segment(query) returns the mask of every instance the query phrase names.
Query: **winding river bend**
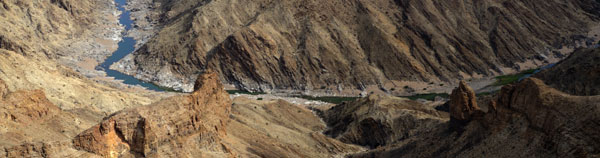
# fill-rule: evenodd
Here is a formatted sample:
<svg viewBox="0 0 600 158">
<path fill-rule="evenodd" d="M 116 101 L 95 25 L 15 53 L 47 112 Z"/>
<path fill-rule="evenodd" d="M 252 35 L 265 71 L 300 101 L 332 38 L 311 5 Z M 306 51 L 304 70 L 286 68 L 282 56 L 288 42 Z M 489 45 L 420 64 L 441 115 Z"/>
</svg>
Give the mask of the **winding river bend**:
<svg viewBox="0 0 600 158">
<path fill-rule="evenodd" d="M 125 37 L 126 32 L 132 28 L 133 22 L 130 17 L 130 12 L 124 9 L 127 0 L 114 0 L 118 8 L 122 13 L 119 18 L 119 22 L 125 26 L 125 31 L 123 32 L 122 39 L 118 44 L 118 49 L 109 57 L 102 63 L 99 66 L 102 70 L 106 72 L 107 76 L 113 77 L 117 80 L 123 80 L 123 83 L 130 85 L 139 85 L 146 88 L 150 90 L 159 91 L 163 91 L 165 90 L 153 84 L 145 82 L 128 75 L 115 70 L 111 70 L 109 67 L 114 63 L 120 60 L 126 56 L 134 51 L 135 49 L 136 40 L 131 37 Z"/>
</svg>

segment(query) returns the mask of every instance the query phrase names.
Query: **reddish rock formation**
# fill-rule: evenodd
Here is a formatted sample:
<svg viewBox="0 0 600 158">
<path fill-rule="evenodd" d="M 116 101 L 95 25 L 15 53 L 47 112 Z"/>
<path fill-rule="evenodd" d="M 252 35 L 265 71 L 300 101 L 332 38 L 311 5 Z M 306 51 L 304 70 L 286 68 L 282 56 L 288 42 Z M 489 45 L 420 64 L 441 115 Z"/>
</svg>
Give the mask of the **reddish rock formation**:
<svg viewBox="0 0 600 158">
<path fill-rule="evenodd" d="M 31 91 L 18 91 L 13 93 L 7 94 L 4 97 L 0 102 L 0 118 L 20 123 L 27 124 L 32 122 L 41 120 L 45 119 L 59 111 L 59 108 L 48 100 L 42 90 L 35 90 Z M 0 83 L 0 89 L 2 86 Z"/>
<path fill-rule="evenodd" d="M 477 101 L 475 93 L 472 88 L 467 85 L 465 81 L 460 81 L 459 87 L 453 90 L 452 94 L 450 95 L 450 99 L 449 108 L 450 116 L 456 120 L 465 121 L 471 120 L 473 114 L 480 110 L 477 104 Z"/>
<path fill-rule="evenodd" d="M 123 155 L 144 156 L 175 157 L 186 156 L 196 157 L 203 153 L 203 149 L 208 149 L 215 152 L 223 152 L 226 156 L 228 151 L 226 146 L 220 143 L 220 139 L 225 135 L 225 126 L 228 121 L 231 105 L 231 101 L 215 73 L 207 73 L 198 78 L 200 84 L 192 94 L 183 96 L 175 96 L 147 106 L 130 109 L 119 112 L 107 118 L 101 123 L 87 130 L 74 138 L 74 146 L 78 149 L 84 150 L 107 157 L 114 157 Z"/>
</svg>

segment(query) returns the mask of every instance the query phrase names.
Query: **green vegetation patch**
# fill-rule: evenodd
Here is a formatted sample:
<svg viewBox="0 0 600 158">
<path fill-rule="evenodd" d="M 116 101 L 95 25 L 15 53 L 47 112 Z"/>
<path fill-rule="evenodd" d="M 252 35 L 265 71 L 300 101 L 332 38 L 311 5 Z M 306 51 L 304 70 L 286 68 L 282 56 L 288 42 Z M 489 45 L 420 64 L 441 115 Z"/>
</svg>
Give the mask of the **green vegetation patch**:
<svg viewBox="0 0 600 158">
<path fill-rule="evenodd" d="M 164 91 L 169 92 L 183 93 L 183 91 L 178 91 L 172 88 L 168 87 L 161 86 L 157 84 L 150 82 L 149 83 L 155 86 Z"/>
<path fill-rule="evenodd" d="M 265 94 L 267 93 L 261 92 L 252 92 L 240 90 L 227 90 L 226 89 L 227 93 L 232 94 L 240 94 L 255 95 L 260 95 Z"/>
<path fill-rule="evenodd" d="M 436 97 L 439 96 L 443 98 L 448 98 L 449 96 L 449 94 L 445 93 L 427 93 L 425 94 L 418 94 L 411 96 L 399 96 L 402 97 L 407 98 L 412 100 L 423 99 L 431 101 L 435 100 Z"/>
<path fill-rule="evenodd" d="M 499 76 L 496 77 L 497 81 L 491 85 L 495 86 L 501 86 L 514 83 L 518 81 L 521 78 L 527 75 L 531 75 L 537 70 L 535 69 L 529 69 L 531 70 L 526 70 L 516 74 Z"/>
<path fill-rule="evenodd" d="M 303 95 L 297 97 L 309 100 L 319 101 L 336 104 L 339 104 L 345 101 L 354 101 L 361 97 L 341 97 L 331 96 L 315 97 L 311 96 Z"/>
</svg>

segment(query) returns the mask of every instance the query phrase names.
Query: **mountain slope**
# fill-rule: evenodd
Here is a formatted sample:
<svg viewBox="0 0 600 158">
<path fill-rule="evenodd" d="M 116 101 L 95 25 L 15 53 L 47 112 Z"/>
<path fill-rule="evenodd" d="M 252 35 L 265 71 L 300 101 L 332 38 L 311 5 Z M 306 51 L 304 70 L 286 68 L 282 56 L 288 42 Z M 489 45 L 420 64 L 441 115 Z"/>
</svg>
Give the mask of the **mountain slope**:
<svg viewBox="0 0 600 158">
<path fill-rule="evenodd" d="M 194 93 L 171 97 L 149 105 L 124 110 L 107 117 L 100 123 L 74 137 L 73 142 L 75 148 L 106 157 L 211 157 L 330 157 L 334 155 L 359 151 L 359 147 L 343 143 L 325 136 L 318 132 L 326 127 L 310 110 L 280 100 L 274 101 L 256 101 L 245 98 L 236 98 L 233 104 L 218 78 L 216 73 L 204 73 L 197 79 Z"/>
<path fill-rule="evenodd" d="M 71 145 L 71 138 L 77 134 L 95 124 L 107 115 L 131 106 L 145 105 L 160 99 L 166 95 L 135 89 L 119 88 L 99 84 L 100 80 L 92 80 L 84 76 L 78 70 L 73 70 L 70 64 L 77 62 L 83 57 L 88 57 L 94 60 L 102 60 L 110 51 L 107 44 L 99 44 L 97 40 L 104 41 L 118 42 L 104 36 L 112 36 L 117 29 L 116 21 L 110 21 L 116 10 L 111 0 L 51 0 L 37 1 L 3 0 L 0 4 L 0 137 L 0 157 L 92 157 L 89 153 L 75 150 Z"/>
<path fill-rule="evenodd" d="M 332 93 L 347 93 L 354 94 L 369 87 L 401 90 L 407 83 L 399 81 L 422 82 L 445 82 L 457 79 L 495 75 L 528 68 L 563 57 L 551 50 L 578 40 L 587 41 L 585 37 L 592 23 L 598 19 L 598 3 L 592 0 L 574 1 L 515 1 L 511 0 L 497 1 L 428 1 L 406 0 L 399 1 L 385 0 L 356 0 L 339 2 L 310 0 L 306 1 L 274 1 L 266 0 L 243 2 L 235 0 L 209 1 L 194 0 L 176 1 L 163 0 L 153 6 L 158 15 L 149 18 L 161 22 L 158 33 L 145 44 L 134 54 L 121 62 L 120 69 L 145 80 L 191 92 L 193 75 L 206 68 L 211 68 L 221 73 L 221 79 L 242 89 L 264 91 L 274 90 L 320 90 Z"/>
<path fill-rule="evenodd" d="M 402 140 L 420 135 L 429 130 L 434 128 L 448 120 L 448 113 L 440 112 L 419 102 L 401 98 L 389 97 L 376 95 L 372 95 L 353 102 L 346 102 L 338 105 L 320 114 L 329 127 L 324 133 L 331 137 L 338 139 L 346 143 L 356 144 L 373 148 L 393 144 Z"/>
<path fill-rule="evenodd" d="M 424 134 L 415 136 L 401 142 L 366 152 L 353 155 L 349 157 L 484 157 L 595 157 L 600 156 L 598 131 L 600 127 L 597 123 L 600 119 L 597 114 L 600 110 L 600 96 L 573 96 L 557 90 L 545 84 L 537 78 L 528 78 L 519 83 L 505 86 L 491 103 L 487 103 L 489 108 L 486 112 L 472 114 L 470 120 L 461 120 L 462 122 L 452 121 L 442 124 L 435 128 L 428 130 Z M 467 103 L 463 105 L 453 105 L 461 107 L 470 107 Z M 450 113 L 452 119 L 457 118 L 454 113 Z"/>
<path fill-rule="evenodd" d="M 554 67 L 544 70 L 534 76 L 543 79 L 545 83 L 564 92 L 575 95 L 583 95 L 587 96 L 592 95 L 600 95 L 600 49 L 594 48 L 596 49 L 582 49 L 572 53 L 569 57 L 553 66 Z"/>
</svg>

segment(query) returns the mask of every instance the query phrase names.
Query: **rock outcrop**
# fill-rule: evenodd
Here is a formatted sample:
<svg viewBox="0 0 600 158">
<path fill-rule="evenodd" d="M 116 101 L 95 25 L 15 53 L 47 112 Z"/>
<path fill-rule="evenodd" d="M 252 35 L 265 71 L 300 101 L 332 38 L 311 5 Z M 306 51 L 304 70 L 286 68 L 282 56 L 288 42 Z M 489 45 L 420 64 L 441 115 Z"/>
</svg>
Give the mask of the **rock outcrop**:
<svg viewBox="0 0 600 158">
<path fill-rule="evenodd" d="M 18 91 L 7 95 L 2 99 L 0 99 L 0 117 L 4 120 L 9 120 L 23 124 L 27 124 L 49 118 L 49 117 L 58 113 L 59 109 L 56 105 L 52 104 L 46 97 L 43 91 L 39 90 L 34 90 L 32 91 Z"/>
<path fill-rule="evenodd" d="M 476 95 L 472 88 L 464 81 L 460 81 L 459 86 L 453 90 L 450 96 L 449 107 L 449 111 L 451 118 L 455 119 L 459 121 L 466 121 L 471 120 L 475 113 L 481 112 L 479 107 L 477 101 Z"/>
<path fill-rule="evenodd" d="M 7 85 L 0 78 L 0 158 L 9 157 L 63 157 L 66 155 L 75 155 L 85 156 L 81 153 L 70 150 L 70 143 L 63 140 L 68 140 L 69 135 L 78 131 L 79 127 L 86 126 L 83 122 L 87 122 L 89 118 L 76 116 L 72 113 L 63 111 L 58 107 L 46 98 L 46 94 L 41 90 L 18 90 L 14 92 L 10 92 L 6 89 Z"/>
<path fill-rule="evenodd" d="M 454 80 L 482 76 L 490 76 L 532 67 L 545 61 L 563 57 L 561 53 L 556 54 L 550 50 L 579 39 L 585 43 L 589 25 L 598 20 L 599 3 L 594 0 L 570 1 L 563 2 L 542 0 L 518 1 L 473 0 L 463 1 L 409 0 L 359 0 L 343 1 L 299 0 L 282 2 L 270 0 L 257 0 L 249 2 L 230 0 L 219 1 L 189 0 L 180 1 L 160 0 L 153 7 L 159 16 L 148 17 L 161 22 L 161 30 L 136 52 L 121 63 L 125 72 L 160 85 L 191 91 L 194 80 L 188 77 L 208 67 L 219 72 L 223 81 L 245 90 L 266 91 L 274 89 L 285 90 L 329 90 L 336 93 L 357 89 L 363 90 L 370 86 L 401 90 L 403 86 L 399 81 L 430 82 L 444 83 Z M 535 64 L 526 67 L 525 61 Z"/>
<path fill-rule="evenodd" d="M 454 132 L 446 128 L 432 129 L 431 133 L 414 137 L 410 140 L 399 143 L 395 146 L 391 146 L 356 155 L 349 157 L 596 157 L 600 156 L 600 137 L 598 137 L 600 129 L 600 115 L 596 115 L 600 110 L 600 96 L 575 96 L 564 93 L 545 85 L 541 80 L 534 78 L 528 78 L 517 84 L 503 87 L 494 103 L 496 108 L 483 115 L 481 119 L 475 119 L 463 126 L 464 130 L 460 132 Z"/>
<path fill-rule="evenodd" d="M 591 122 L 600 122 L 600 116 L 596 114 L 600 111 L 600 96 L 573 96 L 557 90 L 547 85 L 542 81 L 536 78 L 529 78 L 518 84 L 503 87 L 501 93 L 499 94 L 497 107 L 501 110 L 486 117 L 488 123 L 493 125 L 509 124 L 514 120 L 515 115 L 520 115 L 526 122 L 528 130 L 534 131 L 542 135 L 527 135 L 526 140 L 535 140 L 530 144 L 534 147 L 545 150 L 559 157 L 595 157 L 600 156 L 600 137 L 598 137 L 600 128 L 600 124 Z"/>
<path fill-rule="evenodd" d="M 589 96 L 592 95 L 600 95 L 600 61 L 600 48 L 595 48 L 593 49 L 581 49 L 576 51 L 567 58 L 548 69 L 542 71 L 534 75 L 534 76 L 543 80 L 547 84 L 564 92 L 575 95 Z"/>
<path fill-rule="evenodd" d="M 345 102 L 334 107 L 322 113 L 322 117 L 329 127 L 324 133 L 343 142 L 367 146 L 371 148 L 388 145 L 425 133 L 448 120 L 448 114 L 444 112 L 439 112 L 432 108 L 418 102 L 406 99 L 376 95 L 372 95 L 352 102 Z"/>
<path fill-rule="evenodd" d="M 23 54 L 33 55 L 34 54 L 56 57 L 59 53 L 58 48 L 62 48 L 71 43 L 61 43 L 64 41 L 69 41 L 80 36 L 93 25 L 101 23 L 96 16 L 102 15 L 100 9 L 111 1 L 106 0 L 98 1 L 84 0 L 80 1 L 74 0 L 52 0 L 36 2 L 30 1 L 7 0 L 0 2 L 0 29 L 0 49 L 4 49 Z"/>
<path fill-rule="evenodd" d="M 88 154 L 84 152 L 78 152 L 69 147 L 72 145 L 68 142 L 40 142 L 38 143 L 25 143 L 20 145 L 4 148 L 0 148 L 0 158 L 12 158 L 21 157 L 34 158 L 32 157 L 41 158 L 48 158 L 71 157 L 94 157 L 94 155 Z"/>
<path fill-rule="evenodd" d="M 229 96 L 224 90 L 216 73 L 209 73 L 201 75 L 198 79 L 201 87 L 195 87 L 196 91 L 189 95 L 171 97 L 151 105 L 125 110 L 112 115 L 97 125 L 87 130 L 74 138 L 74 147 L 108 157 L 115 157 L 127 155 L 151 157 L 156 156 L 160 157 L 201 156 L 231 155 L 226 146 L 220 143 L 220 139 L 226 135 L 225 128 L 229 118 L 231 103 Z M 209 149 L 212 152 L 201 152 Z"/>
</svg>

